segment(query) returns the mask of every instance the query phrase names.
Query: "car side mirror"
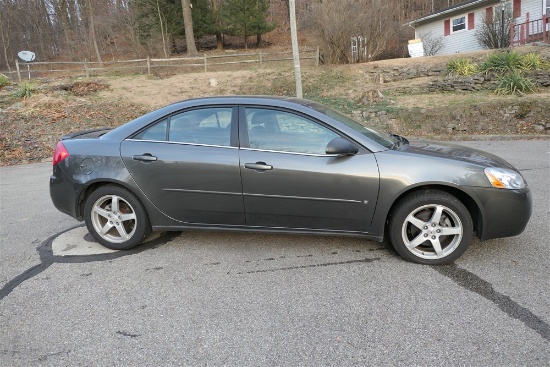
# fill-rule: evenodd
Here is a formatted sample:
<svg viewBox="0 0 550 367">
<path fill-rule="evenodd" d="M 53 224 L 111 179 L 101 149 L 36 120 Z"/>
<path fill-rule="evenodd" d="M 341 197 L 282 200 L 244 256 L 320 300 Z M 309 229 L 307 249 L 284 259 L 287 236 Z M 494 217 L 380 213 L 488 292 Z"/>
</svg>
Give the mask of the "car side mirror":
<svg viewBox="0 0 550 367">
<path fill-rule="evenodd" d="M 330 141 L 327 145 L 326 150 L 326 154 L 342 156 L 346 156 L 353 155 L 357 154 L 359 150 L 358 147 L 347 140 L 341 137 L 336 137 Z"/>
</svg>

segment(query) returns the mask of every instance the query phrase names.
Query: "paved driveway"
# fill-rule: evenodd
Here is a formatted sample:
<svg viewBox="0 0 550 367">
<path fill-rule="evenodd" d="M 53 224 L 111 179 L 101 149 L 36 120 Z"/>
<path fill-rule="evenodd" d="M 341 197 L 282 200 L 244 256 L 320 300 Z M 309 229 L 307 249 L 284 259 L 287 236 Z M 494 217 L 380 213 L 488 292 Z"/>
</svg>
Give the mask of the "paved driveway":
<svg viewBox="0 0 550 367">
<path fill-rule="evenodd" d="M 316 365 L 550 365 L 549 249 L 550 239 L 550 141 L 493 141 L 463 143 L 501 155 L 521 169 L 533 191 L 534 214 L 525 232 L 518 237 L 474 243 L 455 265 L 437 267 L 421 266 L 405 262 L 384 244 L 354 238 L 201 232 L 178 233 L 154 238 L 134 251 L 98 253 L 78 222 L 58 212 L 49 201 L 47 181 L 51 168 L 49 163 L 0 168 L 0 257 L 0 366 L 121 365 Z"/>
</svg>

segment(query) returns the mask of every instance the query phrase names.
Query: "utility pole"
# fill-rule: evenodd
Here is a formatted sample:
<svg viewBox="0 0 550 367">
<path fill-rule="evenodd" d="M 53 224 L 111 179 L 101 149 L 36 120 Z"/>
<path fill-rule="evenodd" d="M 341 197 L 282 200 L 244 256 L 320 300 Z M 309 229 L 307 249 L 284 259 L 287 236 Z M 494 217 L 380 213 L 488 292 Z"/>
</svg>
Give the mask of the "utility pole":
<svg viewBox="0 0 550 367">
<path fill-rule="evenodd" d="M 296 89 L 296 96 L 299 98 L 303 98 L 302 87 L 301 74 L 299 52 L 298 46 L 297 29 L 296 21 L 295 4 L 295 0 L 289 0 L 289 11 L 290 19 L 292 48 L 294 68 L 295 79 Z"/>
</svg>

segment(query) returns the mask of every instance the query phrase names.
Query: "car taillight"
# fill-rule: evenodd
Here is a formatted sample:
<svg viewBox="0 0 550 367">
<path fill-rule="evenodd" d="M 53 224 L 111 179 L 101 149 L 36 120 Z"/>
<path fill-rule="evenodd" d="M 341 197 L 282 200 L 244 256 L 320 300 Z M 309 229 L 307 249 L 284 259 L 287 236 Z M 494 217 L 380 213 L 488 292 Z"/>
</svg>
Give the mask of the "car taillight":
<svg viewBox="0 0 550 367">
<path fill-rule="evenodd" d="M 68 151 L 63 144 L 61 140 L 57 145 L 55 149 L 53 160 L 53 164 L 54 166 L 66 158 L 70 156 Z"/>
</svg>

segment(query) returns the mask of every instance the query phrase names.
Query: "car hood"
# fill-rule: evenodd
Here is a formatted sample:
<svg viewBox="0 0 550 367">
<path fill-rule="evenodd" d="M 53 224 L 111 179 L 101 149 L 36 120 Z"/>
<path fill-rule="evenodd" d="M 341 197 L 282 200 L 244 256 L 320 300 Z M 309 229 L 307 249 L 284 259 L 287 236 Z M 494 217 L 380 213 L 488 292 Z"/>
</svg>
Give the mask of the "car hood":
<svg viewBox="0 0 550 367">
<path fill-rule="evenodd" d="M 495 155 L 483 151 L 449 143 L 436 142 L 423 140 L 414 140 L 409 142 L 409 144 L 403 147 L 402 150 L 412 154 L 419 155 L 430 156 L 439 158 L 456 160 L 488 167 L 505 167 L 516 170 L 510 163 Z"/>
</svg>

